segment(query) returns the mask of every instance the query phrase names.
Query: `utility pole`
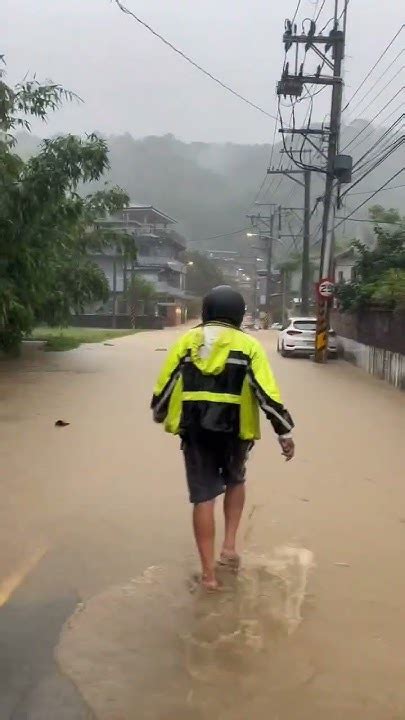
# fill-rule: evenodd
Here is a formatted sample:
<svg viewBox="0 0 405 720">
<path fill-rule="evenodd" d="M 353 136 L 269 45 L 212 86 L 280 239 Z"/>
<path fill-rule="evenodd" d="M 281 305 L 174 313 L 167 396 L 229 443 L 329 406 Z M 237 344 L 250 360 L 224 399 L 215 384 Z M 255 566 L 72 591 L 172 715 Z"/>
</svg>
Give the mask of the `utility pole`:
<svg viewBox="0 0 405 720">
<path fill-rule="evenodd" d="M 274 210 L 267 216 L 262 216 L 261 213 L 246 216 L 250 219 L 250 220 L 253 227 L 257 227 L 259 231 L 259 238 L 267 243 L 266 254 L 266 280 L 265 305 L 267 316 L 270 317 L 271 307 L 271 288 L 272 266 L 273 242 L 273 232 L 275 215 Z M 257 299 L 257 292 L 258 276 L 256 272 L 255 289 L 256 287 L 256 307 L 258 306 Z M 276 206 L 271 203 L 261 203 L 266 207 L 272 208 Z"/>
<path fill-rule="evenodd" d="M 302 316 L 309 315 L 310 307 L 311 268 L 310 267 L 310 223 L 311 213 L 310 209 L 311 197 L 311 170 L 304 170 L 304 213 L 303 236 L 302 269 L 301 307 Z"/>
<path fill-rule="evenodd" d="M 328 278 L 331 282 L 333 277 L 334 245 L 334 217 L 335 213 L 334 192 L 337 187 L 335 172 L 335 164 L 339 146 L 343 88 L 342 73 L 342 63 L 344 55 L 345 41 L 345 35 L 343 31 L 336 30 L 334 46 L 334 56 L 333 77 L 340 81 L 335 83 L 332 88 L 332 94 L 327 169 L 325 187 L 322 235 L 320 281 Z M 330 322 L 330 299 L 321 296 L 318 291 L 317 321 L 315 349 L 315 362 L 320 363 L 326 363 L 328 355 L 328 345 Z M 335 23 L 337 24 L 338 1 L 335 0 Z M 344 11 L 345 15 L 344 28 L 346 24 L 347 5 L 346 0 Z"/>
<path fill-rule="evenodd" d="M 247 216 L 251 221 L 253 226 L 258 226 L 260 238 L 267 242 L 266 282 L 265 301 L 265 312 L 269 321 L 272 310 L 272 302 L 271 287 L 272 283 L 273 241 L 280 241 L 282 207 L 273 203 L 256 203 L 259 205 L 263 205 L 270 208 L 274 208 L 270 215 L 264 217 L 260 214 Z M 274 236 L 275 221 L 277 217 L 276 232 Z M 264 229 L 259 226 L 264 224 Z"/>
<path fill-rule="evenodd" d="M 304 211 L 303 234 L 302 269 L 301 298 L 301 312 L 304 316 L 309 314 L 310 302 L 310 285 L 311 281 L 310 264 L 310 224 L 311 212 L 310 208 L 311 198 L 311 169 L 301 170 L 292 169 L 286 170 L 276 170 L 268 169 L 267 173 L 270 175 L 285 175 L 304 188 Z M 298 179 L 295 175 L 303 175 L 303 181 Z"/>
<path fill-rule="evenodd" d="M 266 296 L 265 311 L 269 322 L 270 321 L 271 309 L 271 293 L 272 271 L 273 240 L 274 224 L 275 217 L 274 212 L 271 216 L 270 225 L 270 235 L 268 239 L 267 257 L 266 274 Z"/>
<path fill-rule="evenodd" d="M 315 351 L 315 362 L 325 363 L 328 355 L 328 347 L 330 304 L 334 286 L 332 282 L 333 268 L 334 234 L 334 202 L 335 192 L 340 183 L 351 182 L 352 157 L 339 154 L 339 143 L 343 87 L 342 72 L 342 63 L 344 56 L 347 12 L 348 0 L 334 0 L 334 26 L 327 36 L 317 32 L 316 23 L 311 20 L 307 33 L 297 34 L 297 26 L 288 20 L 283 38 L 286 52 L 295 44 L 298 59 L 298 48 L 300 44 L 305 45 L 305 53 L 312 49 L 322 61 L 314 75 L 305 75 L 303 62 L 298 72 L 298 63 L 296 58 L 294 75 L 289 73 L 289 63 L 285 64 L 282 78 L 277 87 L 278 95 L 297 97 L 301 96 L 305 85 L 326 85 L 332 88 L 330 120 L 329 127 L 320 129 L 310 128 L 286 129 L 282 128 L 281 132 L 300 135 L 304 137 L 326 161 L 325 167 L 319 169 L 309 165 L 306 170 L 317 170 L 324 173 L 326 178 L 323 202 L 322 238 L 320 272 L 320 281 L 318 289 L 317 321 Z M 326 154 L 310 137 L 327 135 L 328 143 Z M 332 74 L 321 74 L 325 66 L 330 70 Z M 339 14 L 339 5 L 343 1 L 343 11 Z M 332 49 L 332 60 L 327 56 Z M 301 162 L 300 167 L 305 170 L 305 165 Z M 318 47 L 323 45 L 323 51 Z"/>
</svg>

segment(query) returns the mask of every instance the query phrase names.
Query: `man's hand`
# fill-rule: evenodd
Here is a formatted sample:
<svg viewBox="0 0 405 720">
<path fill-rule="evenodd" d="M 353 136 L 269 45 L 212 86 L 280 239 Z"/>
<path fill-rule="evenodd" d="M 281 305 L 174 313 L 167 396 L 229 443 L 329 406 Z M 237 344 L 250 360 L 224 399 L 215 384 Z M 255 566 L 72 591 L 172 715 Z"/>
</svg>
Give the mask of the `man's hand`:
<svg viewBox="0 0 405 720">
<path fill-rule="evenodd" d="M 279 437 L 279 442 L 282 449 L 282 453 L 286 460 L 286 461 L 290 461 L 294 457 L 295 453 L 295 445 L 293 439 L 290 437 L 283 437 Z"/>
</svg>

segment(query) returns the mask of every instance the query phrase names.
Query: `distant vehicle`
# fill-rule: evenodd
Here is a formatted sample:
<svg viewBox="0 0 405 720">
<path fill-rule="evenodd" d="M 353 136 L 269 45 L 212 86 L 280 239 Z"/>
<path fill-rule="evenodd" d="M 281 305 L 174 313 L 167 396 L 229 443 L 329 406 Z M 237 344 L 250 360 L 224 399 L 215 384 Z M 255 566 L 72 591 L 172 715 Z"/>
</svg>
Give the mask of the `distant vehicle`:
<svg viewBox="0 0 405 720">
<path fill-rule="evenodd" d="M 282 328 L 282 324 L 277 322 L 276 322 L 271 325 L 271 329 L 281 330 Z"/>
<path fill-rule="evenodd" d="M 316 318 L 311 317 L 307 318 L 299 317 L 293 317 L 288 320 L 286 325 L 280 330 L 277 348 L 278 352 L 284 357 L 295 355 L 302 355 L 308 356 L 314 354 L 315 350 Z M 337 347 L 336 334 L 334 330 L 330 328 L 329 335 L 328 350 L 331 356 L 337 356 Z"/>
</svg>

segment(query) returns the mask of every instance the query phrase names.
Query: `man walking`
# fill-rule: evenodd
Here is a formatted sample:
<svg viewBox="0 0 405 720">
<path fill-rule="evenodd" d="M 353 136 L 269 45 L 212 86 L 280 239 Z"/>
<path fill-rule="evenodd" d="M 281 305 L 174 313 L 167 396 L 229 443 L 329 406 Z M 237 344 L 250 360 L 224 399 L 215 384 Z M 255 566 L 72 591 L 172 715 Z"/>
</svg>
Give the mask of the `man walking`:
<svg viewBox="0 0 405 720">
<path fill-rule="evenodd" d="M 214 504 L 217 496 L 224 494 L 225 535 L 219 563 L 238 567 L 239 559 L 236 549 L 236 538 L 245 500 L 245 476 L 247 459 L 254 442 L 260 438 L 259 407 L 272 423 L 286 461 L 294 457 L 294 444 L 291 434 L 294 425 L 290 415 L 281 402 L 280 393 L 263 347 L 256 339 L 240 330 L 245 310 L 244 298 L 229 286 L 218 286 L 203 299 L 202 325 L 187 332 L 170 351 L 155 386 L 151 405 L 156 423 L 164 423 L 166 431 L 181 436 L 190 500 L 193 505 L 193 522 L 195 538 L 201 561 L 203 586 L 209 590 L 217 590 L 218 584 L 215 573 L 215 533 Z"/>
</svg>

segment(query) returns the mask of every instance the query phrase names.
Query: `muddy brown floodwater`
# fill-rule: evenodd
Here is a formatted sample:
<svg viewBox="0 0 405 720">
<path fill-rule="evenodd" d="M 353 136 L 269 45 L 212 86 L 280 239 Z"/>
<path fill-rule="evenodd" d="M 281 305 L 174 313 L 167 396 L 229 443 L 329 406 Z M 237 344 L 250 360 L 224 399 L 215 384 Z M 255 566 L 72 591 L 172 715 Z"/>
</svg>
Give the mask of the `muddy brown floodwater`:
<svg viewBox="0 0 405 720">
<path fill-rule="evenodd" d="M 4 617 L 8 650 L 0 649 L 1 718 L 133 720 L 320 720 L 402 720 L 405 716 L 405 628 L 403 550 L 405 543 L 405 400 L 401 393 L 341 362 L 319 367 L 306 360 L 282 360 L 275 352 L 275 336 L 261 331 L 288 406 L 296 421 L 297 458 L 285 465 L 267 425 L 250 461 L 247 511 L 242 530 L 243 568 L 238 577 L 223 570 L 224 592 L 206 595 L 192 581 L 196 567 L 190 527 L 190 515 L 178 443 L 152 424 L 148 408 L 151 387 L 164 353 L 155 350 L 168 346 L 178 331 L 166 331 L 123 338 L 110 346 L 87 346 L 65 354 L 46 354 L 35 345 L 26 348 L 21 360 L 0 362 L 0 424 L 2 501 L 0 509 L 0 625 Z M 69 690 L 51 692 L 59 682 L 70 682 Z M 41 646 L 50 648 L 47 657 L 38 654 Z M 71 423 L 65 427 L 54 427 L 58 419 Z"/>
</svg>

